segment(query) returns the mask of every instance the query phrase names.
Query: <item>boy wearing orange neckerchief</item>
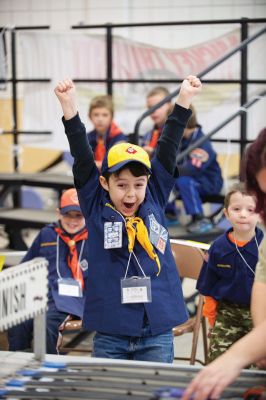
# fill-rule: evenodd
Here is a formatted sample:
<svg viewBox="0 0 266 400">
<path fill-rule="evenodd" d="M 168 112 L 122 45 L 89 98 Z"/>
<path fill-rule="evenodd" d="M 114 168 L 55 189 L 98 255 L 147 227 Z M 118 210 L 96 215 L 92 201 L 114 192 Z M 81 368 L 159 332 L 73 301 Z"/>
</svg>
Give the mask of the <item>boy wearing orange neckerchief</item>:
<svg viewBox="0 0 266 400">
<path fill-rule="evenodd" d="M 255 213 L 256 205 L 255 198 L 246 190 L 244 184 L 235 184 L 225 198 L 225 204 L 224 213 L 232 225 L 230 229 L 214 241 L 209 250 L 196 285 L 199 292 L 206 296 L 203 314 L 208 320 L 210 327 L 210 342 L 208 360 L 212 361 L 227 350 L 231 345 L 252 329 L 252 321 L 250 311 L 250 305 L 251 291 L 254 279 L 256 266 L 258 259 L 258 248 L 264 233 L 256 226 L 259 220 L 259 214 Z"/>
<path fill-rule="evenodd" d="M 123 142 L 127 141 L 127 138 L 113 120 L 114 110 L 113 102 L 111 96 L 106 95 L 104 96 L 97 96 L 92 99 L 89 107 L 88 116 L 92 123 L 94 127 L 93 131 L 88 132 L 88 138 L 94 154 L 94 158 L 97 166 L 100 171 L 102 162 L 107 151 L 115 144 L 119 142 Z"/>
<path fill-rule="evenodd" d="M 147 152 L 152 159 L 156 148 L 164 125 L 167 118 L 169 114 L 173 108 L 173 104 L 169 101 L 154 111 L 150 116 L 154 124 L 153 128 L 148 132 L 144 135 L 143 140 L 142 146 Z M 147 108 L 151 108 L 157 104 L 170 94 L 169 90 L 165 87 L 161 86 L 157 86 L 149 91 L 146 97 Z"/>
<path fill-rule="evenodd" d="M 50 354 L 57 354 L 56 347 L 58 335 L 58 326 L 64 321 L 68 314 L 82 318 L 83 314 L 84 300 L 84 286 L 86 282 L 88 274 L 88 253 L 87 246 L 88 232 L 85 226 L 85 221 L 81 211 L 77 195 L 76 189 L 72 188 L 65 191 L 62 195 L 60 201 L 60 206 L 57 210 L 58 216 L 58 222 L 43 227 L 28 251 L 22 262 L 28 261 L 36 257 L 45 257 L 48 261 L 48 309 L 46 315 L 46 352 Z M 30 349 L 33 336 L 33 320 L 28 320 L 8 330 L 9 351 L 15 351 Z"/>
</svg>

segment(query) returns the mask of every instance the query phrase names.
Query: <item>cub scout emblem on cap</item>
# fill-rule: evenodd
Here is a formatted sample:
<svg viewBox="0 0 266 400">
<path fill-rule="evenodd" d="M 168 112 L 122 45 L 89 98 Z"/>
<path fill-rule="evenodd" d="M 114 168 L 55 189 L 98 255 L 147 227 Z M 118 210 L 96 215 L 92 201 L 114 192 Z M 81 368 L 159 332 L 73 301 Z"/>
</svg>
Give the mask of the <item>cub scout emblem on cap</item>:
<svg viewBox="0 0 266 400">
<path fill-rule="evenodd" d="M 126 151 L 127 152 L 130 154 L 133 154 L 137 152 L 136 150 L 131 147 L 128 147 Z"/>
<path fill-rule="evenodd" d="M 137 162 L 142 164 L 146 167 L 149 172 L 151 168 L 151 164 L 148 153 L 141 147 L 130 143 L 126 143 L 122 142 L 124 143 L 119 143 L 111 147 L 105 157 L 103 161 L 102 168 L 102 174 L 107 171 L 111 173 L 117 171 L 126 165 L 131 162 Z"/>
</svg>

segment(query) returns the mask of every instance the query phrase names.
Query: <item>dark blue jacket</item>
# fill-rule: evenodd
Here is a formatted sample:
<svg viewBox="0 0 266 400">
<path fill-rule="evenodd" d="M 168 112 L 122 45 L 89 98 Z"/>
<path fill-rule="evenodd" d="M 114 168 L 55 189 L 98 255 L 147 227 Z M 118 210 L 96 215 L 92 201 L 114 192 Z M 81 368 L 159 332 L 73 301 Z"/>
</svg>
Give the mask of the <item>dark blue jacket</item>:
<svg viewBox="0 0 266 400">
<path fill-rule="evenodd" d="M 84 296 L 81 298 L 69 296 L 63 296 L 58 294 L 58 284 L 57 282 L 59 278 L 56 267 L 57 241 L 57 234 L 54 229 L 54 225 L 50 224 L 41 229 L 41 230 L 23 259 L 23 262 L 31 260 L 36 257 L 43 257 L 47 259 L 48 263 L 48 308 L 55 308 L 59 311 L 78 316 L 82 319 L 84 304 Z M 65 243 L 59 238 L 59 271 L 62 278 L 73 278 L 72 273 L 67 264 L 68 248 L 67 244 Z M 86 240 L 81 260 L 88 259 L 88 253 L 87 242 Z M 83 270 L 84 284 L 86 285 L 88 274 L 88 269 Z M 82 241 L 77 242 L 78 254 L 80 251 Z"/>
<path fill-rule="evenodd" d="M 180 176 L 191 176 L 198 182 L 205 187 L 211 187 L 212 193 L 219 193 L 221 190 L 223 184 L 223 180 L 222 176 L 221 169 L 217 161 L 217 156 L 209 140 L 208 140 L 202 144 L 198 147 L 204 150 L 208 153 L 208 159 L 205 163 L 204 161 L 199 168 L 193 165 L 190 155 L 188 155 L 182 160 L 178 164 Z M 188 139 L 183 137 L 181 142 L 180 149 L 180 153 L 185 150 L 190 146 L 194 144 L 197 140 L 204 136 L 200 126 L 199 125 Z"/>
<path fill-rule="evenodd" d="M 70 120 L 64 122 L 72 154 L 76 155 L 73 171 L 81 207 L 90 235 L 88 242 L 89 252 L 89 275 L 83 321 L 86 329 L 109 334 L 115 334 L 133 336 L 141 336 L 145 310 L 153 335 L 162 333 L 186 321 L 188 317 L 183 297 L 182 288 L 171 250 L 168 233 L 165 229 L 166 239 L 166 247 L 164 255 L 157 251 L 161 264 L 161 273 L 156 277 L 157 265 L 136 241 L 134 251 L 146 275 L 151 277 L 152 303 L 121 304 L 121 296 L 120 281 L 125 275 L 129 255 L 128 248 L 128 241 L 122 216 L 106 204 L 111 202 L 108 195 L 99 184 L 99 173 L 94 163 L 91 150 L 82 151 L 86 146 L 84 134 L 86 136 L 85 128 L 77 115 Z M 140 206 L 138 214 L 143 220 L 150 234 L 150 222 L 153 215 L 161 226 L 165 227 L 164 209 L 178 174 L 175 165 L 176 153 L 183 130 L 191 112 L 176 105 L 174 110 L 165 125 L 165 133 L 161 137 L 161 145 L 167 149 L 166 158 L 173 158 L 173 174 L 169 173 L 158 159 L 156 154 L 152 161 L 152 173 L 150 177 L 144 201 Z M 113 222 L 118 221 L 123 223 L 123 234 L 122 247 L 117 249 L 104 249 L 104 225 L 106 221 Z M 143 275 L 133 259 L 130 264 L 128 276 L 137 275 Z M 88 179 L 85 183 L 81 183 L 81 173 L 86 174 L 86 170 L 90 172 Z M 169 150 L 168 136 L 171 142 L 171 147 Z"/>
<path fill-rule="evenodd" d="M 242 305 L 250 305 L 251 291 L 254 279 L 254 275 L 247 266 L 237 251 L 235 245 L 228 238 L 228 232 L 233 230 L 231 227 L 227 232 L 220 236 L 214 241 L 209 250 L 208 262 L 204 262 L 197 284 L 197 288 L 202 295 L 210 296 L 217 300 L 225 300 Z M 242 255 L 254 272 L 258 259 L 258 247 L 254 238 L 244 246 L 238 248 Z M 256 238 L 259 245 L 262 240 L 263 232 L 258 228 L 256 228 Z"/>
</svg>

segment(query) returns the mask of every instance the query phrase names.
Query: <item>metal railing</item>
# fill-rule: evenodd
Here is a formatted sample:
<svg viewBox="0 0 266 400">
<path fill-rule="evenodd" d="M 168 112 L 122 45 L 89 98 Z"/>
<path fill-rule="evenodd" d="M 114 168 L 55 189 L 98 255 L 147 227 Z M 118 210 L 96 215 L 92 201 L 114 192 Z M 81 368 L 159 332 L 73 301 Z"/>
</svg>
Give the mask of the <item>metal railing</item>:
<svg viewBox="0 0 266 400">
<path fill-rule="evenodd" d="M 200 72 L 197 76 L 201 77 L 238 51 L 241 51 L 241 68 L 240 79 L 230 80 L 203 80 L 203 82 L 224 84 L 235 83 L 239 83 L 241 92 L 241 106 L 247 102 L 247 86 L 250 84 L 265 84 L 266 80 L 249 80 L 247 66 L 247 45 L 256 38 L 265 33 L 266 27 L 248 39 L 248 26 L 250 23 L 257 24 L 266 23 L 266 18 L 260 18 L 254 19 L 242 18 L 240 19 L 212 20 L 191 21 L 169 22 L 140 23 L 126 24 L 85 25 L 72 26 L 71 28 L 76 30 L 81 29 L 105 29 L 106 43 L 106 79 L 78 79 L 73 78 L 74 82 L 106 83 L 106 91 L 109 95 L 113 93 L 113 85 L 117 83 L 181 83 L 181 80 L 175 79 L 113 79 L 113 55 L 112 51 L 113 39 L 113 29 L 118 28 L 152 27 L 163 26 L 175 26 L 240 24 L 241 32 L 241 44 L 223 57 L 222 57 L 205 70 Z M 2 132 L 2 134 L 13 134 L 13 139 L 14 149 L 16 149 L 18 144 L 18 136 L 21 134 L 31 135 L 36 134 L 52 134 L 49 130 L 40 131 L 18 130 L 18 123 L 17 96 L 17 85 L 20 83 L 48 83 L 52 80 L 39 78 L 29 79 L 17 78 L 16 38 L 16 32 L 24 30 L 45 30 L 51 28 L 48 26 L 18 26 L 8 30 L 11 32 L 11 78 L 0 80 L 0 83 L 12 83 L 12 114 L 13 126 L 11 130 Z M 133 142 L 138 143 L 138 131 L 141 121 L 164 103 L 160 102 L 154 107 L 142 114 L 135 124 L 134 132 L 131 136 Z M 242 154 L 246 141 L 246 117 L 245 114 L 241 116 L 241 126 L 240 145 Z M 14 169 L 18 170 L 18 159 L 16 151 L 14 151 Z M 176 95 L 177 91 L 175 91 L 170 98 Z"/>
<path fill-rule="evenodd" d="M 266 33 L 266 26 L 265 26 L 255 34 L 241 42 L 239 45 L 217 60 L 212 64 L 201 72 L 196 75 L 201 78 L 208 73 L 214 69 L 228 59 L 237 52 L 242 50 L 246 48 L 250 43 L 262 35 Z M 146 111 L 140 116 L 135 125 L 134 132 L 132 137 L 134 143 L 138 143 L 138 139 L 139 129 L 141 122 L 164 104 L 168 102 L 179 93 L 180 85 L 175 91 L 171 93 L 158 103 Z M 241 121 L 241 133 L 240 144 L 241 148 L 240 153 L 243 154 L 244 149 L 247 137 L 246 132 L 246 122 L 245 113 L 241 113 L 242 118 Z M 245 98 L 246 101 L 246 95 L 242 94 L 241 97 L 241 105 L 243 104 L 242 102 Z M 243 85 L 244 90 L 246 93 L 246 87 L 247 81 L 246 79 Z M 222 123 L 221 126 L 215 133 L 223 127 Z M 247 70 L 243 75 L 247 76 Z"/>
<path fill-rule="evenodd" d="M 181 161 L 184 158 L 194 149 L 198 147 L 202 144 L 208 140 L 216 133 L 223 128 L 232 121 L 238 116 L 245 115 L 248 109 L 254 104 L 265 96 L 266 96 L 266 90 L 265 90 L 260 93 L 260 94 L 255 96 L 250 100 L 239 108 L 236 112 L 232 114 L 207 134 L 206 134 L 196 141 L 184 151 L 178 154 L 177 158 L 177 162 Z M 245 143 L 248 143 L 247 139 Z"/>
</svg>

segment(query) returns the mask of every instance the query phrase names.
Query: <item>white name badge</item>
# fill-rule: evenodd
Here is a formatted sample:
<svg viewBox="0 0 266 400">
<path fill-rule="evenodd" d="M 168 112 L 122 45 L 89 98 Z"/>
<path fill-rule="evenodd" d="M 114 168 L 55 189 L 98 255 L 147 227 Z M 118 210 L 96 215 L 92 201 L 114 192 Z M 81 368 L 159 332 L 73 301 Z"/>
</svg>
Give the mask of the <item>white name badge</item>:
<svg viewBox="0 0 266 400">
<path fill-rule="evenodd" d="M 58 291 L 59 295 L 65 296 L 82 297 L 82 289 L 79 282 L 71 278 L 62 279 L 64 278 L 60 279 L 58 279 Z"/>
<path fill-rule="evenodd" d="M 109 222 L 105 222 L 104 225 L 104 248 L 107 249 L 121 248 L 122 246 L 122 222 L 113 222 L 115 223 Z"/>
<path fill-rule="evenodd" d="M 121 278 L 121 304 L 140 303 L 147 303 L 152 301 L 151 290 L 151 284 L 150 277 L 141 277 L 135 276 L 128 278 Z"/>
</svg>

